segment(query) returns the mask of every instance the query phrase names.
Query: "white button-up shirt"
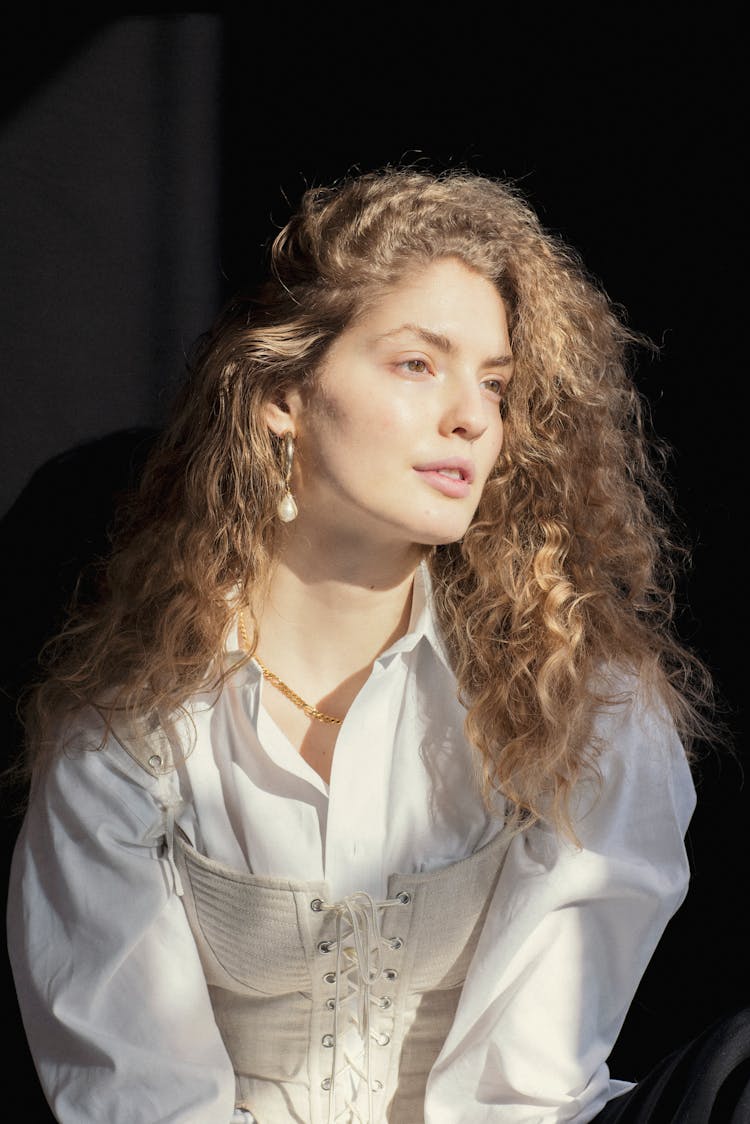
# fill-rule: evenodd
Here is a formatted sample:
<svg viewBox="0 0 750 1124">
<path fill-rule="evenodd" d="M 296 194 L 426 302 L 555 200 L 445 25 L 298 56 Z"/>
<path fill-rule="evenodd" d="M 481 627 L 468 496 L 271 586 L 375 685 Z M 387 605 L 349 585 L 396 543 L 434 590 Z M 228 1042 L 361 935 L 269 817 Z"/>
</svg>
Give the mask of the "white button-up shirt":
<svg viewBox="0 0 750 1124">
<path fill-rule="evenodd" d="M 254 662 L 235 671 L 218 698 L 192 699 L 193 749 L 175 772 L 151 777 L 112 737 L 99 752 L 73 752 L 99 743 L 102 725 L 93 711 L 79 717 L 71 746 L 36 783 L 14 855 L 9 896 L 9 947 L 24 1023 L 43 1086 L 61 1124 L 231 1124 L 234 1110 L 234 1074 L 213 1017 L 206 983 L 180 896 L 178 878 L 161 841 L 173 818 L 202 853 L 224 864 L 260 875 L 328 881 L 334 901 L 360 889 L 382 899 L 389 874 L 432 870 L 468 856 L 500 830 L 501 816 L 486 809 L 478 792 L 476 756 L 463 737 L 464 712 L 435 625 L 424 569 L 417 573 L 409 632 L 379 657 L 341 726 L 328 785 L 294 749 L 263 708 L 263 678 Z M 540 823 L 512 840 L 451 1029 L 427 1082 L 424 1124 L 545 1124 L 589 1121 L 609 1099 L 631 1086 L 610 1079 L 606 1062 L 640 978 L 666 924 L 684 897 L 689 875 L 683 839 L 696 800 L 689 768 L 670 722 L 640 699 L 631 681 L 630 699 L 598 716 L 602 784 L 581 783 L 576 810 L 577 849 Z"/>
</svg>

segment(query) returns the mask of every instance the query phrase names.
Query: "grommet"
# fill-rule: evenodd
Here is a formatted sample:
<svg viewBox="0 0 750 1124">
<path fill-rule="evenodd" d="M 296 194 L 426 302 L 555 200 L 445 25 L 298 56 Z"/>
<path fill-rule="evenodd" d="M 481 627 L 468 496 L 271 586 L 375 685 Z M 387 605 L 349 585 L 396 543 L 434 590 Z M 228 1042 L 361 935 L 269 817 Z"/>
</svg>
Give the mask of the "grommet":
<svg viewBox="0 0 750 1124">
<path fill-rule="evenodd" d="M 153 768 L 157 768 L 162 765 L 162 760 L 161 756 L 155 754 L 148 758 L 148 764 Z"/>
<path fill-rule="evenodd" d="M 404 943 L 403 939 L 397 936 L 390 939 L 388 943 L 392 950 L 399 950 L 403 947 Z"/>
<path fill-rule="evenodd" d="M 392 968 L 388 968 L 383 970 L 383 975 L 385 979 L 392 981 L 398 979 L 398 971 Z"/>
<path fill-rule="evenodd" d="M 322 911 L 324 907 L 323 902 L 320 898 L 314 898 L 310 903 L 310 907 L 312 911 L 318 912 Z"/>
<path fill-rule="evenodd" d="M 330 953 L 332 949 L 335 942 L 328 940 L 323 940 L 318 943 L 317 947 L 319 952 L 324 953 Z"/>
<path fill-rule="evenodd" d="M 387 996 L 382 996 L 377 1003 L 379 1007 L 384 1010 L 390 1008 L 392 1005 L 392 1000 Z"/>
<path fill-rule="evenodd" d="M 402 891 L 396 894 L 396 899 L 402 904 L 407 905 L 411 903 L 412 897 L 411 893 L 406 891 Z"/>
<path fill-rule="evenodd" d="M 326 1001 L 325 1005 L 328 1010 L 334 1010 L 336 1005 L 335 999 L 330 998 Z"/>
<path fill-rule="evenodd" d="M 387 1046 L 390 1042 L 390 1035 L 386 1032 L 384 1032 L 377 1037 L 377 1041 L 378 1045 L 383 1046 Z"/>
<path fill-rule="evenodd" d="M 323 975 L 323 981 L 328 984 L 334 984 L 336 981 L 336 972 L 329 972 Z"/>
<path fill-rule="evenodd" d="M 330 1077 L 325 1077 L 321 1082 L 321 1088 L 325 1091 L 329 1091 L 331 1087 L 332 1082 Z"/>
<path fill-rule="evenodd" d="M 322 1037 L 321 1042 L 324 1047 L 329 1048 L 333 1048 L 335 1040 L 333 1034 L 327 1034 Z"/>
<path fill-rule="evenodd" d="M 372 1088 L 372 1092 L 378 1092 L 382 1091 L 383 1087 L 383 1082 L 377 1079 L 373 1081 Z"/>
</svg>

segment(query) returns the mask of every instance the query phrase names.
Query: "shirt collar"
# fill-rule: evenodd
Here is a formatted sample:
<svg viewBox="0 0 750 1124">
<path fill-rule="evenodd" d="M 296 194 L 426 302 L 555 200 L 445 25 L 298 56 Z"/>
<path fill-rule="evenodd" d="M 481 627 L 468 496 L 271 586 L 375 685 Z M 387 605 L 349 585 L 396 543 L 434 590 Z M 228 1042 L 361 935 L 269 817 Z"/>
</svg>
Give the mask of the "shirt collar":
<svg viewBox="0 0 750 1124">
<path fill-rule="evenodd" d="M 407 633 L 381 654 L 376 662 L 388 661 L 399 652 L 407 653 L 414 650 L 423 639 L 447 670 L 452 670 L 446 649 L 438 628 L 435 612 L 432 588 L 432 583 L 427 564 L 423 561 L 416 570 L 414 578 L 410 619 Z"/>
</svg>

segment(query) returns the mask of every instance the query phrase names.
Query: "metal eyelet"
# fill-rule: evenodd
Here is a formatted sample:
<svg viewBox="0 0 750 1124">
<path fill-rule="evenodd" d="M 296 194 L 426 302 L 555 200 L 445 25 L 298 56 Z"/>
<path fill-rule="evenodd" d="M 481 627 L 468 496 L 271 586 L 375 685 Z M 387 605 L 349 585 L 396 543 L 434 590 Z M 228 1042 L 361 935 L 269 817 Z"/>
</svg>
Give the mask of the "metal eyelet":
<svg viewBox="0 0 750 1124">
<path fill-rule="evenodd" d="M 162 765 L 162 757 L 156 754 L 149 757 L 148 763 L 152 768 L 156 768 Z"/>
<path fill-rule="evenodd" d="M 319 898 L 314 898 L 310 903 L 310 907 L 312 911 L 319 912 L 323 910 L 324 906 L 323 901 Z"/>
<path fill-rule="evenodd" d="M 325 1077 L 321 1082 L 321 1088 L 325 1091 L 329 1091 L 331 1087 L 332 1081 L 330 1077 Z"/>
<path fill-rule="evenodd" d="M 399 950 L 403 947 L 404 943 L 403 939 L 397 936 L 390 939 L 388 943 L 392 950 Z"/>
<path fill-rule="evenodd" d="M 379 999 L 378 1004 L 379 1008 L 384 1010 L 390 1008 L 392 1005 L 392 1001 L 390 997 L 386 996 L 383 996 Z"/>
<path fill-rule="evenodd" d="M 326 1001 L 325 1005 L 328 1010 L 335 1010 L 336 1002 L 334 998 L 330 998 Z"/>
<path fill-rule="evenodd" d="M 318 943 L 317 947 L 319 952 L 324 953 L 330 953 L 335 943 L 334 941 L 327 940 L 323 940 Z"/>
<path fill-rule="evenodd" d="M 386 1032 L 384 1032 L 378 1036 L 377 1041 L 378 1045 L 383 1046 L 387 1046 L 390 1042 L 390 1035 Z"/>
<path fill-rule="evenodd" d="M 329 972 L 323 975 L 323 981 L 327 984 L 334 984 L 336 981 L 336 972 Z"/>
<path fill-rule="evenodd" d="M 333 1034 L 327 1034 L 322 1037 L 321 1042 L 324 1047 L 329 1048 L 333 1048 L 335 1040 Z"/>
<path fill-rule="evenodd" d="M 406 905 L 410 904 L 412 900 L 412 894 L 406 891 L 402 891 L 396 894 L 396 899 L 402 904 Z"/>
<path fill-rule="evenodd" d="M 372 1092 L 378 1092 L 382 1091 L 383 1087 L 383 1082 L 377 1079 L 373 1081 L 372 1088 Z"/>
<path fill-rule="evenodd" d="M 390 981 L 396 980 L 398 977 L 398 971 L 392 968 L 388 968 L 383 970 L 383 974 L 384 978 Z"/>
</svg>

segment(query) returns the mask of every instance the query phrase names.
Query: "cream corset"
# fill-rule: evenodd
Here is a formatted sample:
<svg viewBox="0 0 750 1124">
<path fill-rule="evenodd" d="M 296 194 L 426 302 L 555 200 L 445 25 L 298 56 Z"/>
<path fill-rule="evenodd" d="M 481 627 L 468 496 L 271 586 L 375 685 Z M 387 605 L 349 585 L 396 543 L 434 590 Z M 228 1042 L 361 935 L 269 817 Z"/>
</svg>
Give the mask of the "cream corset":
<svg viewBox="0 0 750 1124">
<path fill-rule="evenodd" d="M 326 883 L 260 877 L 230 869 L 199 854 L 185 839 L 175 835 L 175 860 L 182 879 L 185 906 L 202 961 L 217 1022 L 235 1070 L 238 1105 L 251 1111 L 259 1124 L 355 1124 L 418 1124 L 422 1121 L 426 1080 L 453 1020 L 461 990 L 510 841 L 503 831 L 470 857 L 428 874 L 390 875 L 386 900 L 376 901 L 363 892 L 332 902 Z"/>
</svg>

